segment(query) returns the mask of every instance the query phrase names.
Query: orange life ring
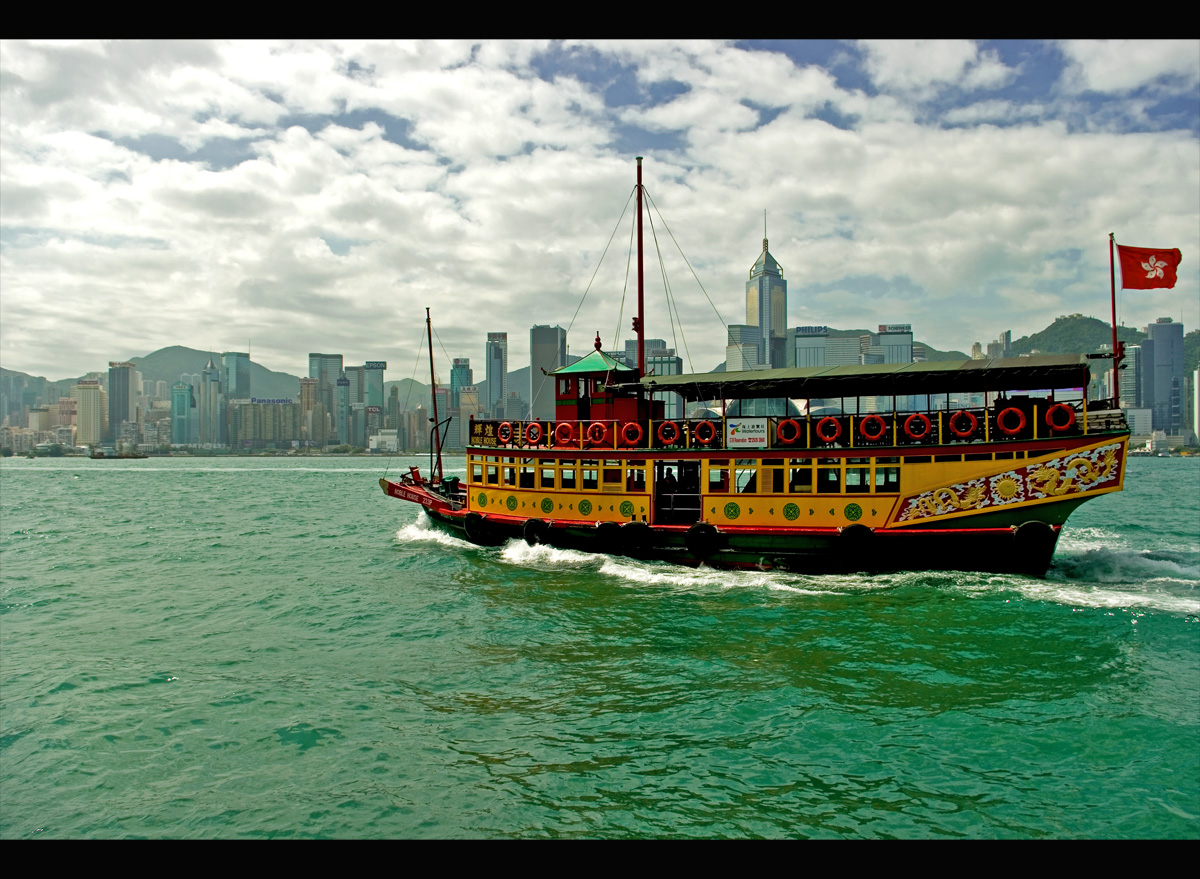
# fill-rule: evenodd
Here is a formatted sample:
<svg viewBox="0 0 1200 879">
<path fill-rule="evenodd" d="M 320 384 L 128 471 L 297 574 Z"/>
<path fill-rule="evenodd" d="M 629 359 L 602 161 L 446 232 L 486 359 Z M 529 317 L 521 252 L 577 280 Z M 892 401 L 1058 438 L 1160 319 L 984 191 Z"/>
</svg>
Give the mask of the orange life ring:
<svg viewBox="0 0 1200 879">
<path fill-rule="evenodd" d="M 974 434 L 978 426 L 978 421 L 974 413 L 967 410 L 958 410 L 948 418 L 947 425 L 950 431 L 958 438 L 968 438 Z M 960 430 L 957 425 L 961 416 L 965 416 L 969 422 L 969 426 L 964 430 Z M 1021 427 L 1024 427 L 1024 416 L 1022 416 Z"/>
<path fill-rule="evenodd" d="M 543 429 L 539 422 L 535 421 L 527 424 L 525 431 L 525 438 L 527 445 L 534 446 L 539 445 L 543 438 Z"/>
<path fill-rule="evenodd" d="M 703 420 L 694 428 L 693 435 L 697 442 L 703 445 L 708 445 L 714 440 L 717 434 L 715 427 L 711 421 Z M 701 431 L 707 428 L 702 436 Z"/>
<path fill-rule="evenodd" d="M 504 444 L 508 444 L 511 440 L 512 436 L 512 427 L 511 423 L 506 421 L 501 423 L 497 429 L 497 437 L 498 441 Z"/>
<path fill-rule="evenodd" d="M 887 430 L 887 425 L 883 418 L 876 414 L 871 414 L 862 418 L 859 423 L 859 432 L 861 437 L 868 441 L 876 441 L 883 438 L 886 434 Z M 866 428 L 868 424 L 877 424 L 878 428 L 877 432 L 873 434 L 869 433 Z"/>
<path fill-rule="evenodd" d="M 1062 432 L 1067 430 L 1074 426 L 1076 419 L 1076 414 L 1074 408 L 1065 403 L 1057 403 L 1048 409 L 1045 416 L 1045 422 L 1050 429 L 1055 432 Z M 1063 411 L 1067 413 L 1065 423 L 1058 423 L 1055 417 L 1055 413 L 1059 411 Z"/>
<path fill-rule="evenodd" d="M 605 442 L 608 431 L 606 426 L 600 422 L 593 422 L 588 426 L 586 435 L 589 442 L 593 445 L 599 445 Z"/>
<path fill-rule="evenodd" d="M 799 423 L 794 419 L 788 419 L 780 421 L 777 425 L 776 433 L 777 439 L 780 443 L 788 445 L 794 444 L 799 438 L 801 434 L 801 429 Z M 784 436 L 783 429 L 786 425 L 791 425 L 794 431 L 791 438 Z"/>
<path fill-rule="evenodd" d="M 642 429 L 638 423 L 634 422 L 628 422 L 621 428 L 621 436 L 624 443 L 628 446 L 637 446 L 641 441 L 643 434 Z M 630 436 L 632 430 L 633 436 Z"/>
<path fill-rule="evenodd" d="M 1006 435 L 1013 436 L 1021 432 L 1026 426 L 1026 416 L 1022 411 L 1014 407 L 1010 407 L 1001 411 L 996 418 L 996 425 L 998 429 Z M 1011 428 L 1007 426 L 1005 422 L 1006 418 L 1010 413 L 1014 414 L 1018 417 L 1018 422 L 1016 426 Z"/>
<path fill-rule="evenodd" d="M 835 418 L 831 416 L 826 416 L 817 423 L 815 430 L 817 437 L 824 442 L 835 442 L 841 435 L 842 431 L 842 427 L 839 421 Z M 832 425 L 833 429 L 832 434 L 826 435 L 825 429 L 826 425 Z"/>
<path fill-rule="evenodd" d="M 554 433 L 555 444 L 561 446 L 573 444 L 575 439 L 574 428 L 570 422 L 560 422 L 556 427 Z"/>
<path fill-rule="evenodd" d="M 673 445 L 678 442 L 680 435 L 680 431 L 678 425 L 672 421 L 663 421 L 660 425 L 657 431 L 657 435 L 659 442 L 663 445 Z M 663 434 L 669 430 L 670 437 L 669 439 Z"/>
<path fill-rule="evenodd" d="M 929 437 L 932 431 L 932 424 L 930 419 L 925 415 L 921 413 L 914 413 L 905 420 L 903 427 L 904 432 L 910 439 L 918 441 Z M 912 426 L 915 421 L 923 425 L 923 430 L 919 432 L 914 431 Z"/>
</svg>

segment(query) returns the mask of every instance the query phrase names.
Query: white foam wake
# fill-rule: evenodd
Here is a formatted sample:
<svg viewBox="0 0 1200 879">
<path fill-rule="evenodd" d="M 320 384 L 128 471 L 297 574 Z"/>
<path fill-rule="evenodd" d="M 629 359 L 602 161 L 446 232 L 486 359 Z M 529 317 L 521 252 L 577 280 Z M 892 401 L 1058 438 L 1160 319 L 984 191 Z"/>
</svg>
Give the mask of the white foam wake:
<svg viewBox="0 0 1200 879">
<path fill-rule="evenodd" d="M 469 548 L 473 546 L 470 542 L 452 535 L 433 522 L 423 509 L 418 512 L 416 520 L 410 524 L 402 527 L 395 533 L 395 539 L 399 542 L 431 542 L 455 548 Z"/>
</svg>

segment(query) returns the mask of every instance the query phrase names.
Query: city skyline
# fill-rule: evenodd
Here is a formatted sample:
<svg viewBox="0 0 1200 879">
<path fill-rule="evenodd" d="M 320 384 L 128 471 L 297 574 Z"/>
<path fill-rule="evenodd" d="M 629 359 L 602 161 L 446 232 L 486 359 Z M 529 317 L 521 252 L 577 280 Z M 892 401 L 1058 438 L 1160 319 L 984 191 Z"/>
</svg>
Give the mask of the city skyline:
<svg viewBox="0 0 1200 879">
<path fill-rule="evenodd" d="M 1200 62 L 1192 40 L 1123 42 L 620 42 L 278 43 L 0 42 L 3 100 L 0 152 L 0 364 L 31 375 L 79 375 L 164 339 L 202 350 L 244 352 L 300 376 L 308 350 L 381 352 L 397 363 L 412 364 L 423 341 L 423 306 L 433 307 L 436 353 L 478 358 L 478 335 L 508 327 L 511 363 L 530 362 L 522 326 L 562 325 L 571 353 L 586 354 L 597 330 L 608 349 L 627 336 L 633 296 L 620 303 L 626 254 L 610 253 L 573 323 L 572 319 L 633 184 L 634 155 L 646 156 L 645 186 L 672 233 L 653 214 L 683 332 L 673 322 L 648 245 L 646 330 L 680 352 L 686 371 L 706 371 L 723 360 L 728 326 L 742 321 L 745 280 L 767 217 L 772 252 L 789 271 L 787 326 L 911 323 L 928 343 L 944 351 L 990 340 L 999 325 L 1028 336 L 1060 314 L 1078 312 L 1109 321 L 1107 234 L 1126 244 L 1183 250 L 1176 289 L 1118 293 L 1118 322 L 1140 328 L 1167 314 L 1191 328 L 1200 325 L 1200 171 L 1195 160 L 1200 127 Z M 672 247 L 677 239 L 725 323 L 721 323 Z"/>
</svg>

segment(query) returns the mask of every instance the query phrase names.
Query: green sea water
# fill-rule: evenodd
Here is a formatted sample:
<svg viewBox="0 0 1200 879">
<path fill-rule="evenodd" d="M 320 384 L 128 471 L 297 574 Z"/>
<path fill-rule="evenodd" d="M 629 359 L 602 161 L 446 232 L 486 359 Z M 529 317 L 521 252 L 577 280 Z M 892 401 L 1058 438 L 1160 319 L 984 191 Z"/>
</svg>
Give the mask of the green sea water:
<svg viewBox="0 0 1200 879">
<path fill-rule="evenodd" d="M 1047 579 L 951 572 L 829 577 L 684 569 L 514 543 L 502 548 L 478 548 L 433 530 L 416 507 L 386 498 L 376 484 L 387 463 L 368 458 L 131 460 L 7 459 L 0 466 L 0 835 L 4 838 L 452 838 L 479 837 L 1200 838 L 1200 459 L 1132 459 L 1124 492 L 1092 500 L 1072 515 Z"/>
</svg>

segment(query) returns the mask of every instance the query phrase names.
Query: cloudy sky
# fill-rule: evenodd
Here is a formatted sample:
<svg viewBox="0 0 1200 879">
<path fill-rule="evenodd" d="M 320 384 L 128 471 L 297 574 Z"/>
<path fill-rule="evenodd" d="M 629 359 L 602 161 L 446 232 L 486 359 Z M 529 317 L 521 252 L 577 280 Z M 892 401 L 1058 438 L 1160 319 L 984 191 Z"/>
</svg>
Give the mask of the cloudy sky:
<svg viewBox="0 0 1200 879">
<path fill-rule="evenodd" d="M 628 335 L 636 282 L 624 289 L 636 156 L 640 154 L 673 305 L 669 304 L 647 226 L 647 334 L 678 346 L 688 368 L 706 372 L 724 359 L 725 323 L 745 322 L 744 284 L 766 234 L 789 283 L 789 326 L 823 324 L 843 328 L 910 322 L 917 337 L 945 350 L 1038 331 L 1060 314 L 1079 312 L 1109 320 L 1108 232 L 1125 244 L 1183 250 L 1176 289 L 1118 294 L 1119 320 L 1139 327 L 1161 315 L 1200 326 L 1200 45 L 1195 41 L 1081 42 L 343 42 L 0 42 L 0 364 L 60 379 L 174 344 L 213 350 L 247 350 L 268 368 L 306 375 L 308 351 L 343 353 L 348 364 L 387 359 L 389 379 L 426 375 L 417 362 L 426 305 L 433 311 L 439 372 L 449 374 L 445 357 L 470 356 L 481 380 L 485 332 L 508 331 L 510 369 L 528 363 L 528 328 L 534 323 L 568 325 L 571 352 L 585 354 L 598 330 L 607 348 Z"/>
</svg>

